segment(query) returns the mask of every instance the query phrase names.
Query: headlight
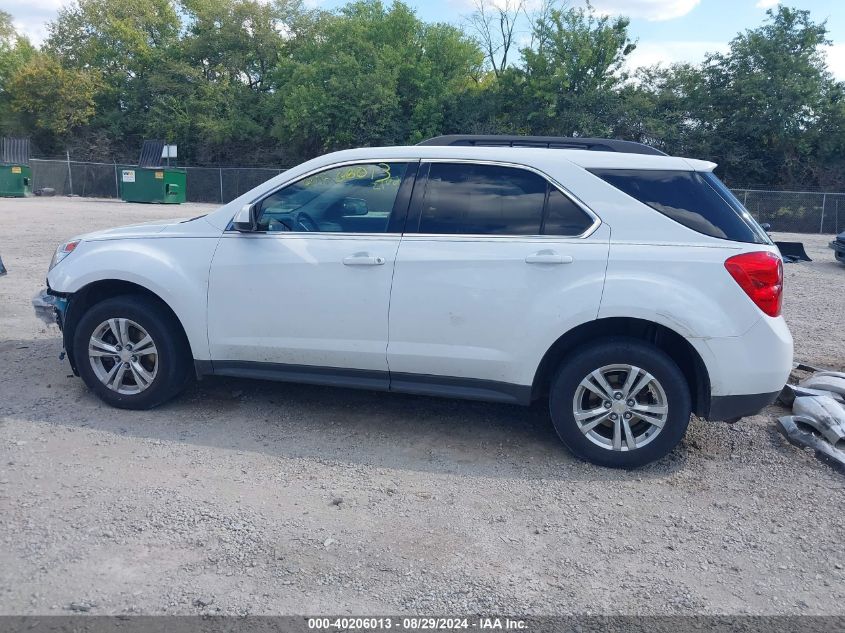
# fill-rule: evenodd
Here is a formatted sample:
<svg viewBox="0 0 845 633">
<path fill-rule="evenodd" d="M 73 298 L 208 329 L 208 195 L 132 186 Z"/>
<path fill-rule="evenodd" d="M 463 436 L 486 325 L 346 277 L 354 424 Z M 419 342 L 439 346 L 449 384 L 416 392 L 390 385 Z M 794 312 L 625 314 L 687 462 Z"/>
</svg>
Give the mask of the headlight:
<svg viewBox="0 0 845 633">
<path fill-rule="evenodd" d="M 75 250 L 81 240 L 76 239 L 62 244 L 56 249 L 49 266 L 48 272 Z"/>
</svg>

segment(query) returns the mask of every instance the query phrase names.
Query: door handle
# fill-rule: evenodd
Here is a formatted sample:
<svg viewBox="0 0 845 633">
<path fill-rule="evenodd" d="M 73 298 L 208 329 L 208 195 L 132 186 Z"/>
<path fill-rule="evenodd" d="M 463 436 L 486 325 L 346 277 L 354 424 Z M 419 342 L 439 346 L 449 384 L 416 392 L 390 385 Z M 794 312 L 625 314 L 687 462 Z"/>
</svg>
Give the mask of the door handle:
<svg viewBox="0 0 845 633">
<path fill-rule="evenodd" d="M 374 256 L 365 253 L 358 253 L 345 257 L 342 261 L 343 264 L 349 266 L 372 266 L 383 265 L 385 261 L 384 257 Z"/>
<path fill-rule="evenodd" d="M 573 256 L 561 255 L 551 250 L 543 250 L 536 253 L 529 255 L 525 258 L 525 262 L 531 264 L 566 264 L 574 262 Z"/>
</svg>

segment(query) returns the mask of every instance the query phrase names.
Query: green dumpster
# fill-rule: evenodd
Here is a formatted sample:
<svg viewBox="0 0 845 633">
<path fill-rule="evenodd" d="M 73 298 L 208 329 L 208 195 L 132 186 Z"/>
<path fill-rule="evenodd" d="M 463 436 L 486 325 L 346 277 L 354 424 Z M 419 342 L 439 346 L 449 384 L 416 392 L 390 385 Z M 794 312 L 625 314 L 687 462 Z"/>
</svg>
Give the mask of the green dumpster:
<svg viewBox="0 0 845 633">
<path fill-rule="evenodd" d="M 24 197 L 31 194 L 32 190 L 32 174 L 31 169 L 28 165 L 2 164 L 0 167 L 0 196 L 5 197 Z"/>
<path fill-rule="evenodd" d="M 120 183 L 121 199 L 128 202 L 178 204 L 186 201 L 186 171 L 183 169 L 167 167 L 151 168 L 139 167 L 122 168 L 120 175 Z"/>
</svg>

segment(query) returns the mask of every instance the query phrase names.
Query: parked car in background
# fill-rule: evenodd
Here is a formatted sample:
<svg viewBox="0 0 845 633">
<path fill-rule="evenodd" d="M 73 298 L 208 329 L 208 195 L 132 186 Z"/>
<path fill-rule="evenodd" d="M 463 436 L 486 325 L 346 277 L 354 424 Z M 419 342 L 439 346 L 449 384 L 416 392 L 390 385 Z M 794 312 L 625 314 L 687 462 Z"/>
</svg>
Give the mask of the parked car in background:
<svg viewBox="0 0 845 633">
<path fill-rule="evenodd" d="M 692 413 L 711 420 L 732 420 L 757 412 L 776 398 L 792 367 L 792 339 L 781 314 L 782 262 L 769 237 L 713 173 L 714 163 L 667 156 L 645 145 L 600 139 L 459 136 L 434 138 L 418 146 L 356 149 L 325 155 L 291 169 L 204 217 L 108 230 L 76 237 L 58 247 L 47 275 L 48 287 L 33 300 L 37 311 L 46 321 L 59 321 L 71 366 L 102 399 L 117 407 L 147 409 L 174 397 L 194 375 L 238 376 L 522 404 L 547 399 L 554 428 L 565 444 L 580 457 L 605 466 L 636 467 L 668 454 L 684 436 Z"/>
<path fill-rule="evenodd" d="M 830 248 L 834 250 L 835 258 L 841 263 L 845 264 L 845 231 L 844 231 L 838 235 L 834 241 L 829 244 Z"/>
</svg>

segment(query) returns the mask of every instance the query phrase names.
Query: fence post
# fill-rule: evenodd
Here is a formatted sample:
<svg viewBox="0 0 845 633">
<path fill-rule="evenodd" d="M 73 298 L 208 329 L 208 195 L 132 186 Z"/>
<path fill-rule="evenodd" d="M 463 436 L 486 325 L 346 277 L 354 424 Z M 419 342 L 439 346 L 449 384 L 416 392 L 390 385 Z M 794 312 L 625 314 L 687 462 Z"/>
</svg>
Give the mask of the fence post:
<svg viewBox="0 0 845 633">
<path fill-rule="evenodd" d="M 747 200 L 748 190 L 746 189 L 744 193 L 743 205 L 746 209 L 747 211 Z"/>
<path fill-rule="evenodd" d="M 115 198 L 120 198 L 119 184 L 118 171 L 116 163 L 116 162 L 113 158 L 114 168 L 114 172 L 116 192 Z"/>
<path fill-rule="evenodd" d="M 73 196 L 73 189 L 72 174 L 69 154 L 69 150 L 66 150 L 67 167 L 68 177 L 70 192 L 69 196 Z"/>
<path fill-rule="evenodd" d="M 825 211 L 826 201 L 826 191 L 823 195 L 823 200 L 821 217 L 819 233 L 823 233 L 823 227 Z"/>
<path fill-rule="evenodd" d="M 223 194 L 223 183 L 222 168 L 219 168 L 219 183 L 220 201 L 222 205 L 224 203 Z"/>
</svg>

